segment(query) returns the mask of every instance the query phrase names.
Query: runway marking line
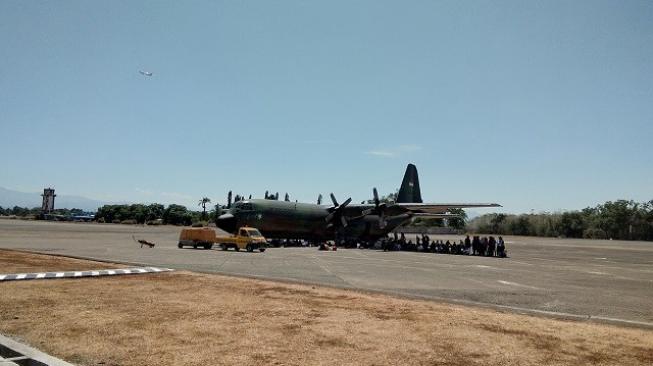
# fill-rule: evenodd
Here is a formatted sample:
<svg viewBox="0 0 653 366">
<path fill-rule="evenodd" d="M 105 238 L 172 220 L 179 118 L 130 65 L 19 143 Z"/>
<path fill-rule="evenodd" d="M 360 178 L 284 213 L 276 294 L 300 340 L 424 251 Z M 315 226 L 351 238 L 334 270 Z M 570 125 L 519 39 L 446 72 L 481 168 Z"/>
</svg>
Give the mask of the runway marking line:
<svg viewBox="0 0 653 366">
<path fill-rule="evenodd" d="M 533 286 L 526 285 L 513 282 L 501 280 L 496 281 L 502 284 L 512 286 L 526 288 L 537 290 L 541 290 L 543 289 Z"/>
<path fill-rule="evenodd" d="M 173 271 L 173 269 L 152 267 L 148 267 L 144 268 L 117 269 L 109 270 L 76 271 L 45 272 L 9 274 L 0 274 L 0 282 L 4 282 L 16 280 L 54 279 L 71 278 L 94 277 L 107 276 L 125 274 L 134 274 L 155 273 Z"/>
<path fill-rule="evenodd" d="M 419 296 L 401 291 L 387 291 L 388 294 L 396 294 L 412 298 L 422 298 L 430 300 L 438 300 L 451 303 L 455 303 L 465 305 L 472 305 L 499 309 L 503 309 L 518 313 L 543 315 L 547 316 L 568 318 L 578 320 L 600 320 L 618 324 L 627 324 L 646 327 L 647 328 L 653 328 L 653 322 L 649 322 L 632 320 L 593 315 L 589 314 L 586 315 L 563 312 L 550 311 L 532 308 L 527 308 L 516 306 L 504 305 L 478 301 L 461 299 L 457 299 L 435 296 Z"/>
</svg>

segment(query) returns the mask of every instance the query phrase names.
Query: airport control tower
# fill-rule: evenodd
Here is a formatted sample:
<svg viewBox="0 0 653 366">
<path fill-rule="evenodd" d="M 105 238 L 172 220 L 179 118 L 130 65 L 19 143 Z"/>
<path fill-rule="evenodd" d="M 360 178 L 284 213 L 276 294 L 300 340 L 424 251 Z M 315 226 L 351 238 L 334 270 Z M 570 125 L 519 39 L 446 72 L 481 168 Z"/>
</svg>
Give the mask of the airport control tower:
<svg viewBox="0 0 653 366">
<path fill-rule="evenodd" d="M 54 200 L 56 196 L 54 192 L 55 192 L 55 190 L 51 188 L 45 188 L 43 193 L 42 195 L 43 199 L 42 204 L 42 212 L 45 213 L 50 213 L 53 209 L 54 211 Z"/>
</svg>

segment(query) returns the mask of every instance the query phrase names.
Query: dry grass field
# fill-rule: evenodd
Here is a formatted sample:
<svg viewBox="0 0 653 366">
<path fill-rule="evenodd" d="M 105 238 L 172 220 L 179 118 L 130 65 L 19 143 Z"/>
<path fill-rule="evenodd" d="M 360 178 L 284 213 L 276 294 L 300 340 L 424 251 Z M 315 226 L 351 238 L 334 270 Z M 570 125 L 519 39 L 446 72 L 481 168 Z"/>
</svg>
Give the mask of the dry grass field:
<svg viewBox="0 0 653 366">
<path fill-rule="evenodd" d="M 0 283 L 0 332 L 21 339 L 46 352 L 79 365 L 204 365 L 239 364 L 256 365 L 375 365 L 398 364 L 425 365 L 653 365 L 653 331 L 510 314 L 489 310 L 335 289 L 184 272 L 159 274 L 79 279 L 19 281 Z M 106 264 L 37 255 L 0 251 L 0 272 L 7 273 L 6 268 L 19 268 L 23 271 L 104 268 Z"/>
<path fill-rule="evenodd" d="M 55 256 L 21 252 L 17 251 L 0 250 L 0 274 L 19 273 L 29 273 L 43 271 L 60 271 L 83 270 L 101 269 L 110 268 L 122 268 L 128 266 L 117 264 L 109 264 L 101 262 L 95 262 L 64 257 Z"/>
</svg>

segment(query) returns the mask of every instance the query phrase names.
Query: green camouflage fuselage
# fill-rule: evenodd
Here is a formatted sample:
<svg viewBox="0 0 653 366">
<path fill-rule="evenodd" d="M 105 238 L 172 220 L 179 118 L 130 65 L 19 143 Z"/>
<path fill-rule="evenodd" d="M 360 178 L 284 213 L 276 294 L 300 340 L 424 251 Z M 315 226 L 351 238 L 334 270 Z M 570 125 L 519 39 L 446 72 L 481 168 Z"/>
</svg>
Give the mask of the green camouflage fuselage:
<svg viewBox="0 0 653 366">
<path fill-rule="evenodd" d="M 334 238 L 334 229 L 328 227 L 326 220 L 329 210 L 329 206 L 305 203 L 258 199 L 251 199 L 234 203 L 229 212 L 232 217 L 222 217 L 218 222 L 219 227 L 229 232 L 234 232 L 238 227 L 247 226 L 258 228 L 266 238 L 299 238 L 311 240 L 328 240 Z M 398 226 L 410 218 L 411 214 L 404 214 L 388 217 L 386 226 L 381 230 L 378 216 L 370 214 L 353 217 L 348 217 L 348 224 L 346 228 L 339 229 L 346 239 L 372 241 L 384 236 Z"/>
</svg>

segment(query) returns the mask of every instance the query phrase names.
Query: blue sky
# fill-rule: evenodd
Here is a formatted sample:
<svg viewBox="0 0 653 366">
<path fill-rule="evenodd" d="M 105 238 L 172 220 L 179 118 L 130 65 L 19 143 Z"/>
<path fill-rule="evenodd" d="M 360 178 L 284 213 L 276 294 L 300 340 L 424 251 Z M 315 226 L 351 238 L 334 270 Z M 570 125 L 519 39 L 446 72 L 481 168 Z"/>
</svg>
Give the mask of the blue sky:
<svg viewBox="0 0 653 366">
<path fill-rule="evenodd" d="M 575 209 L 619 198 L 653 200 L 653 1 L 209 1 L 205 2 L 125 1 L 4 1 L 0 2 L 0 139 L 3 149 L 0 187 L 33 192 L 52 185 L 59 192 L 104 200 L 193 204 L 203 196 L 224 202 L 227 190 L 261 197 L 265 190 L 289 192 L 294 200 L 314 201 L 317 195 L 333 191 L 341 200 L 351 195 L 356 202 L 370 197 L 373 185 L 386 193 L 398 188 L 407 162 L 416 163 L 425 201 L 500 202 L 508 212 Z M 149 78 L 138 74 L 139 68 L 155 73 Z"/>
</svg>

